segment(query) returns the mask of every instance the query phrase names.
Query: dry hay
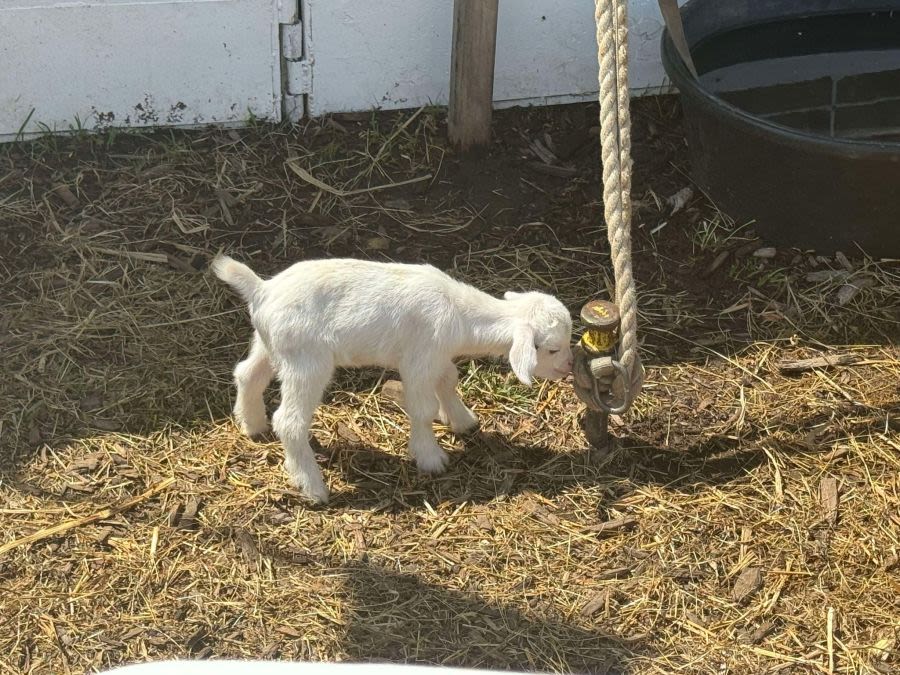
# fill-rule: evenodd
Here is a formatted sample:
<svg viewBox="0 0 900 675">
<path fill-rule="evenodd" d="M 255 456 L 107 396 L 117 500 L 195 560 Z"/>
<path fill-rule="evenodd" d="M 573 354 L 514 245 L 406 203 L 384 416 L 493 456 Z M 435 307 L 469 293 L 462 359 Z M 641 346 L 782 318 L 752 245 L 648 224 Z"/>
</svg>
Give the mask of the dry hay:
<svg viewBox="0 0 900 675">
<path fill-rule="evenodd" d="M 667 184 L 644 185 L 636 243 L 648 377 L 644 395 L 625 419 L 612 421 L 617 444 L 610 453 L 587 452 L 579 424 L 580 407 L 567 383 L 522 389 L 495 363 L 464 364 L 460 387 L 483 421 L 481 433 L 464 439 L 439 430 L 453 460 L 448 475 L 420 478 L 404 457 L 406 423 L 396 401 L 381 392 L 382 372 L 342 373 L 317 415 L 314 431 L 334 502 L 312 509 L 284 484 L 279 444 L 242 439 L 229 420 L 230 371 L 249 337 L 245 312 L 222 286 L 201 272 L 206 255 L 224 246 L 272 271 L 292 259 L 321 253 L 430 259 L 489 290 L 551 288 L 574 308 L 610 283 L 594 197 L 595 157 L 572 160 L 582 171 L 573 181 L 527 175 L 528 186 L 556 196 L 510 226 L 490 229 L 485 205 L 445 176 L 439 118 L 430 110 L 412 116 L 316 122 L 300 133 L 278 129 L 117 140 L 44 141 L 0 155 L 0 223 L 5 379 L 0 386 L 0 672 L 79 673 L 119 663 L 171 656 L 414 661 L 569 672 L 887 672 L 898 666 L 900 454 L 898 439 L 898 269 L 892 261 L 818 259 L 801 252 L 781 252 L 774 261 L 751 256 L 760 244 L 697 199 L 679 224 L 653 202 Z M 779 362 L 838 351 L 859 357 L 851 365 L 783 375 Z M 503 114 L 510 127 L 551 130 L 554 111 Z M 657 150 L 679 136 L 667 113 L 642 112 L 668 131 L 638 142 Z M 283 162 L 290 157 L 331 189 L 366 192 L 341 197 L 298 178 Z M 366 189 L 428 175 L 436 195 L 423 205 L 419 183 L 381 192 Z M 710 294 L 689 280 L 718 259 L 719 292 Z M 503 138 L 497 151 L 516 159 L 516 142 Z"/>
</svg>

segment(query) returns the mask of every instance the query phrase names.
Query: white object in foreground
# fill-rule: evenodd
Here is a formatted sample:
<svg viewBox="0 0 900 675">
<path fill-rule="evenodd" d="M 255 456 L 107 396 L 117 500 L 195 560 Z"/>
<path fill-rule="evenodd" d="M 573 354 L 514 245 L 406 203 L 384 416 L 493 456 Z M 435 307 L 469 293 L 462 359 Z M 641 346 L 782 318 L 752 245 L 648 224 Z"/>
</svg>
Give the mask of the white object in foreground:
<svg viewBox="0 0 900 675">
<path fill-rule="evenodd" d="M 104 671 L 103 675 L 388 675 L 395 673 L 402 675 L 481 675 L 497 671 L 492 671 L 413 665 L 387 664 L 306 663 L 281 661 L 226 661 L 204 660 L 202 661 L 166 661 L 125 666 L 108 671 Z M 503 671 L 509 675 L 517 675 L 509 671 Z"/>
</svg>

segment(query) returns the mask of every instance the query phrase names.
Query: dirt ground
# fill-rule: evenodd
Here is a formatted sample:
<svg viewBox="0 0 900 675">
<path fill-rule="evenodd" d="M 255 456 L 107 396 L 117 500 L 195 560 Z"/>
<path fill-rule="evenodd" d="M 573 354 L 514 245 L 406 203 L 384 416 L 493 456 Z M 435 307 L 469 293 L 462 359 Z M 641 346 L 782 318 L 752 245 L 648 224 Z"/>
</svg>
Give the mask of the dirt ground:
<svg viewBox="0 0 900 675">
<path fill-rule="evenodd" d="M 312 508 L 284 480 L 279 443 L 242 438 L 230 420 L 231 370 L 246 348 L 250 330 L 245 309 L 205 268 L 210 255 L 224 249 L 267 274 L 305 257 L 334 256 L 430 262 L 491 292 L 531 289 L 555 292 L 576 314 L 584 302 L 613 288 L 600 196 L 596 106 L 585 105 L 497 112 L 491 153 L 464 161 L 448 150 L 442 110 L 338 116 L 289 127 L 43 139 L 0 149 L 0 343 L 6 375 L 0 383 L 0 673 L 84 673 L 118 664 L 167 657 L 374 660 L 586 673 L 888 673 L 900 669 L 900 352 L 900 266 L 850 250 L 836 256 L 767 248 L 748 224 L 732 223 L 697 191 L 683 204 L 668 201 L 690 183 L 679 109 L 675 100 L 651 97 L 634 103 L 634 250 L 646 385 L 632 411 L 611 425 L 616 442 L 608 452 L 588 451 L 579 422 L 582 410 L 569 382 L 520 387 L 501 363 L 461 363 L 461 390 L 483 423 L 479 433 L 462 439 L 437 426 L 453 460 L 446 476 L 421 478 L 403 454 L 407 425 L 382 371 L 341 372 L 317 414 L 314 431 L 333 502 Z M 843 354 L 844 365 L 789 372 L 790 361 Z"/>
</svg>

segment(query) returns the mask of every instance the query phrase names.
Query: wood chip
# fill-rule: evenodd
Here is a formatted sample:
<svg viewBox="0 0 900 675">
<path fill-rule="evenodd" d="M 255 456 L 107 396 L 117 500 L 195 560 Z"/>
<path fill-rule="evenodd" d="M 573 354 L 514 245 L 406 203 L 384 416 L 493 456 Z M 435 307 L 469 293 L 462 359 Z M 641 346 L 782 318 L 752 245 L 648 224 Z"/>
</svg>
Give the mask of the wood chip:
<svg viewBox="0 0 900 675">
<path fill-rule="evenodd" d="M 672 208 L 670 215 L 673 215 L 684 208 L 690 201 L 693 197 L 693 190 L 690 186 L 686 186 L 672 195 L 666 200 L 668 205 Z"/>
<path fill-rule="evenodd" d="M 849 448 L 845 447 L 836 448 L 822 457 L 825 462 L 832 462 L 844 457 L 849 454 Z"/>
<path fill-rule="evenodd" d="M 528 146 L 534 154 L 537 157 L 546 165 L 556 164 L 558 160 L 554 153 L 542 144 L 541 140 L 537 139 L 530 140 L 526 139 Z"/>
<path fill-rule="evenodd" d="M 167 518 L 169 526 L 176 527 L 180 521 L 181 515 L 183 508 L 183 504 L 178 504 L 172 509 L 170 511 Z"/>
<path fill-rule="evenodd" d="M 96 470 L 100 463 L 100 458 L 99 454 L 93 454 L 79 459 L 73 462 L 67 467 L 67 471 L 72 472 L 88 472 Z"/>
<path fill-rule="evenodd" d="M 584 618 L 589 618 L 601 610 L 608 604 L 610 589 L 603 589 L 592 597 L 587 602 L 580 611 L 580 616 Z"/>
<path fill-rule="evenodd" d="M 362 526 L 358 526 L 353 529 L 354 540 L 357 552 L 361 553 L 367 551 L 368 547 L 365 538 Z"/>
<path fill-rule="evenodd" d="M 863 289 L 874 285 L 875 281 L 869 277 L 865 277 L 843 285 L 837 292 L 837 299 L 838 305 L 843 306 L 847 304 L 855 298 L 858 293 Z"/>
<path fill-rule="evenodd" d="M 732 590 L 732 597 L 734 601 L 740 603 L 747 600 L 762 588 L 763 584 L 763 577 L 760 568 L 756 567 L 746 567 L 737 579 Z"/>
<path fill-rule="evenodd" d="M 594 576 L 594 579 L 600 580 L 604 580 L 624 578 L 631 576 L 632 571 L 632 567 L 627 566 L 598 571 Z"/>
<path fill-rule="evenodd" d="M 832 477 L 826 477 L 821 480 L 819 488 L 820 500 L 823 512 L 823 517 L 832 525 L 836 524 L 838 515 L 839 495 L 837 480 Z"/>
<path fill-rule="evenodd" d="M 267 661 L 277 659 L 280 654 L 281 650 L 281 644 L 276 642 L 270 645 L 263 650 L 260 655 L 260 660 Z"/>
<path fill-rule="evenodd" d="M 835 260 L 840 264 L 848 271 L 852 272 L 855 268 L 853 264 L 849 260 L 840 250 L 835 253 Z"/>
<path fill-rule="evenodd" d="M 135 638 L 141 635 L 145 632 L 145 627 L 136 627 L 129 630 L 125 633 L 119 638 L 122 642 L 126 642 Z"/>
<path fill-rule="evenodd" d="M 599 534 L 608 534 L 615 533 L 629 529 L 637 525 L 638 521 L 636 517 L 632 516 L 626 516 L 621 518 L 611 520 L 595 525 L 587 527 L 586 530 L 590 532 L 595 532 Z"/>
<path fill-rule="evenodd" d="M 255 539 L 247 530 L 239 529 L 234 531 L 233 536 L 246 562 L 254 564 L 261 559 L 261 555 Z"/>
<path fill-rule="evenodd" d="M 480 514 L 474 519 L 473 525 L 478 529 L 485 532 L 493 532 L 494 528 L 493 524 L 489 516 L 485 514 Z"/>
<path fill-rule="evenodd" d="M 188 529 L 193 528 L 196 524 L 196 517 L 201 503 L 195 499 L 190 499 L 185 505 L 179 522 L 178 527 L 182 529 Z"/>
<path fill-rule="evenodd" d="M 94 483 L 88 482 L 82 482 L 78 483 L 67 483 L 65 486 L 65 490 L 87 494 L 96 492 L 97 487 Z"/>
<path fill-rule="evenodd" d="M 775 623 L 771 621 L 767 621 L 753 631 L 748 630 L 740 634 L 739 638 L 741 642 L 748 644 L 757 644 L 773 633 L 776 627 Z"/>
<path fill-rule="evenodd" d="M 295 518 L 294 515 L 286 511 L 276 511 L 270 516 L 268 520 L 273 524 L 278 525 L 283 525 L 288 524 L 294 522 Z"/>
<path fill-rule="evenodd" d="M 276 632 L 291 638 L 298 639 L 302 639 L 305 634 L 289 626 L 285 625 L 281 625 L 276 628 Z"/>
<path fill-rule="evenodd" d="M 98 543 L 104 544 L 104 545 L 108 543 L 108 538 L 112 535 L 114 531 L 112 527 L 108 526 L 98 531 L 95 538 Z"/>
<path fill-rule="evenodd" d="M 555 514 L 549 512 L 547 508 L 540 504 L 534 504 L 531 509 L 531 514 L 534 518 L 543 523 L 554 527 L 559 525 L 561 521 Z"/>
<path fill-rule="evenodd" d="M 770 259 L 775 257 L 777 253 L 777 249 L 773 247 L 763 247 L 756 249 L 753 253 L 753 257 L 764 259 Z"/>
<path fill-rule="evenodd" d="M 336 429 L 337 435 L 342 439 L 354 444 L 358 444 L 362 441 L 361 437 L 349 426 L 343 422 L 338 422 Z"/>
<path fill-rule="evenodd" d="M 784 360 L 778 363 L 779 370 L 783 373 L 800 373 L 809 371 L 814 369 L 835 367 L 856 364 L 862 360 L 861 356 L 851 353 L 846 353 L 842 354 L 824 355 L 807 359 L 795 360 Z"/>
<path fill-rule="evenodd" d="M 58 184 L 53 187 L 53 193 L 57 196 L 69 207 L 74 209 L 79 207 L 80 203 L 76 196 L 66 184 Z"/>
<path fill-rule="evenodd" d="M 196 516 L 201 505 L 196 499 L 192 499 L 183 504 L 179 504 L 172 509 L 168 516 L 168 523 L 171 527 L 179 529 L 192 529 L 196 524 Z"/>
</svg>

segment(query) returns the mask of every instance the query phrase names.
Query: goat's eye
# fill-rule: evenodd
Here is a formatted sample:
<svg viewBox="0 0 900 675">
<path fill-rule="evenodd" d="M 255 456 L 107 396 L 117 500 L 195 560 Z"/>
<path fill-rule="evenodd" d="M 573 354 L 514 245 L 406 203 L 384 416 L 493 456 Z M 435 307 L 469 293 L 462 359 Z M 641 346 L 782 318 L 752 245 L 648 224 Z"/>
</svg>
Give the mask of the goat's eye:
<svg viewBox="0 0 900 675">
<path fill-rule="evenodd" d="M 549 351 L 549 354 L 556 354 L 561 350 L 557 349 L 551 349 L 547 351 Z"/>
</svg>

